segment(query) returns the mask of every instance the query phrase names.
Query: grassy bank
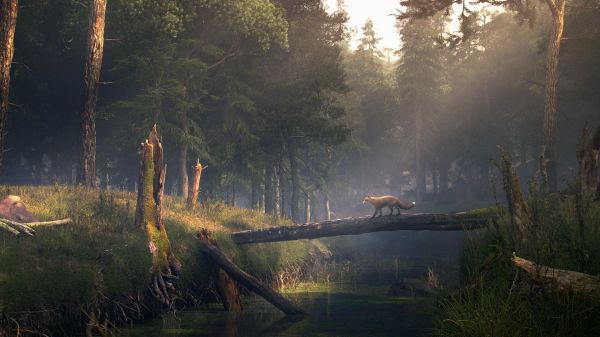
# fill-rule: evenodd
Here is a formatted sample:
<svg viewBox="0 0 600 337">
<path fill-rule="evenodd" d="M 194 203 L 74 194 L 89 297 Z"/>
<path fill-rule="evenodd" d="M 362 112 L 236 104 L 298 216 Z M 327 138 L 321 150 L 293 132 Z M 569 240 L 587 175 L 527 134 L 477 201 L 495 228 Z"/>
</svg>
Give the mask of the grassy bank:
<svg viewBox="0 0 600 337">
<path fill-rule="evenodd" d="M 534 283 L 529 275 L 515 268 L 510 261 L 512 252 L 544 265 L 556 268 L 579 271 L 593 275 L 600 275 L 600 203 L 592 201 L 592 197 L 576 198 L 575 188 L 560 195 L 541 196 L 533 187 L 528 203 L 533 219 L 533 235 L 525 244 L 517 240 L 516 230 L 505 210 L 499 210 L 500 219 L 483 233 L 471 235 L 462 255 L 462 276 L 466 291 L 462 295 L 453 297 L 443 303 L 442 316 L 433 334 L 437 336 L 488 336 L 551 337 L 600 336 L 600 299 L 571 292 L 560 291 Z"/>
<path fill-rule="evenodd" d="M 19 195 L 33 214 L 43 219 L 58 219 L 71 217 L 75 224 L 49 228 L 39 228 L 35 237 L 16 237 L 0 231 L 0 334 L 10 334 L 19 329 L 21 333 L 43 333 L 57 335 L 69 335 L 76 331 L 81 333 L 85 323 L 89 321 L 91 313 L 107 318 L 109 325 L 128 323 L 160 310 L 153 302 L 147 290 L 151 262 L 144 231 L 134 227 L 135 195 L 129 192 L 90 190 L 76 187 L 55 185 L 30 187 L 13 186 L 0 188 L 0 195 L 12 194 Z M 174 251 L 183 264 L 182 275 L 176 286 L 182 290 L 180 304 L 189 306 L 201 302 L 205 294 L 210 294 L 209 281 L 203 258 L 197 249 L 194 234 L 201 227 L 213 231 L 221 248 L 243 268 L 267 281 L 290 264 L 297 264 L 307 259 L 313 246 L 309 241 L 299 241 L 282 244 L 255 245 L 239 248 L 225 234 L 231 231 L 282 224 L 280 220 L 261 213 L 232 207 L 219 203 L 211 203 L 190 212 L 186 208 L 182 199 L 166 196 L 164 204 L 164 220 Z"/>
</svg>

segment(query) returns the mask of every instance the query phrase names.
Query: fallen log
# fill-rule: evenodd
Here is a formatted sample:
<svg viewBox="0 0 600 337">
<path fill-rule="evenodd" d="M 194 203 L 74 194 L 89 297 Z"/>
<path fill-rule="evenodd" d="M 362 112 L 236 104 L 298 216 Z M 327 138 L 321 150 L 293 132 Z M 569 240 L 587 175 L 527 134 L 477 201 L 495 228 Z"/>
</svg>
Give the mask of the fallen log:
<svg viewBox="0 0 600 337">
<path fill-rule="evenodd" d="M 198 240 L 200 250 L 209 257 L 212 261 L 223 269 L 230 277 L 236 281 L 262 297 L 286 314 L 291 315 L 306 315 L 306 312 L 301 309 L 270 287 L 259 281 L 258 279 L 242 270 L 236 265 L 222 252 L 219 249 L 203 240 Z"/>
<path fill-rule="evenodd" d="M 212 278 L 215 283 L 216 288 L 225 310 L 232 312 L 240 312 L 243 308 L 238 287 L 225 271 L 218 266 L 212 259 L 208 258 L 208 268 Z M 218 249 L 219 249 L 217 242 L 209 231 L 205 229 L 201 229 L 197 237 L 201 241 Z"/>
<path fill-rule="evenodd" d="M 512 261 L 515 265 L 525 271 L 538 283 L 542 285 L 554 287 L 561 291 L 570 291 L 587 294 L 600 295 L 600 277 L 574 271 L 553 268 L 538 264 L 532 261 L 519 257 L 513 251 Z"/>
<path fill-rule="evenodd" d="M 74 222 L 69 218 L 65 219 L 50 221 L 44 221 L 34 222 L 22 223 L 8 219 L 0 218 L 0 228 L 9 232 L 17 236 L 23 234 L 30 236 L 35 236 L 35 230 L 31 227 L 54 226 L 59 225 L 70 224 Z"/>
<path fill-rule="evenodd" d="M 354 235 L 372 232 L 406 230 L 449 231 L 455 231 L 472 230 L 485 228 L 488 217 L 479 214 L 457 213 L 449 213 L 447 214 L 407 214 L 392 216 L 382 216 L 373 218 L 365 217 L 340 219 L 300 225 L 284 226 L 253 230 L 249 230 L 232 233 L 233 240 L 238 244 L 284 241 L 346 235 Z"/>
</svg>

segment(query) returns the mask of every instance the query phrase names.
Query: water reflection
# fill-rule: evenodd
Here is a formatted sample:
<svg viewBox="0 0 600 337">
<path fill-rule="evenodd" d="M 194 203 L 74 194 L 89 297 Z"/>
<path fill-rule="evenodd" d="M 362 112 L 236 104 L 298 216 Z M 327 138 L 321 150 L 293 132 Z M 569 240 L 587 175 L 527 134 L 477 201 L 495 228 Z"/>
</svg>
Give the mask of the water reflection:
<svg viewBox="0 0 600 337">
<path fill-rule="evenodd" d="M 245 297 L 245 311 L 238 314 L 226 312 L 216 305 L 207 309 L 181 312 L 175 317 L 159 319 L 136 325 L 134 328 L 121 331 L 117 336 L 125 337 L 158 336 L 200 337 L 209 336 L 235 337 L 274 336 L 290 337 L 311 336 L 404 336 L 411 337 L 422 336 L 430 322 L 431 301 L 421 298 L 397 298 L 378 295 L 384 293 L 383 288 L 376 290 L 371 289 L 364 292 L 347 293 L 342 289 L 327 288 L 309 292 L 304 291 L 285 294 L 301 305 L 310 315 L 306 317 L 286 316 L 259 297 Z"/>
</svg>

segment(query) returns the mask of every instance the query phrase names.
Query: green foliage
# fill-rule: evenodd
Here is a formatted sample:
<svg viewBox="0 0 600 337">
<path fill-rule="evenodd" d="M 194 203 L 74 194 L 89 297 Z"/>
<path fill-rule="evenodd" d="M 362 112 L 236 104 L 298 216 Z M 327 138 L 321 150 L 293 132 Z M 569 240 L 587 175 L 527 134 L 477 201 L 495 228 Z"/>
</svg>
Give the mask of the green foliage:
<svg viewBox="0 0 600 337">
<path fill-rule="evenodd" d="M 597 318 L 600 313 L 600 305 L 597 299 L 571 293 L 558 292 L 532 287 L 528 276 L 513 267 L 510 260 L 511 253 L 518 247 L 517 253 L 543 265 L 562 269 L 575 270 L 594 275 L 600 272 L 600 234 L 600 204 L 587 201 L 583 207 L 583 233 L 578 220 L 575 196 L 567 193 L 561 201 L 554 196 L 537 193 L 534 188 L 528 201 L 533 211 L 535 239 L 528 241 L 526 245 L 518 245 L 515 230 L 511 225 L 509 216 L 503 212 L 486 233 L 472 236 L 463 252 L 461 266 L 465 283 L 471 285 L 462 296 L 453 297 L 443 303 L 443 313 L 434 335 L 441 336 L 596 336 L 600 331 Z"/>
</svg>

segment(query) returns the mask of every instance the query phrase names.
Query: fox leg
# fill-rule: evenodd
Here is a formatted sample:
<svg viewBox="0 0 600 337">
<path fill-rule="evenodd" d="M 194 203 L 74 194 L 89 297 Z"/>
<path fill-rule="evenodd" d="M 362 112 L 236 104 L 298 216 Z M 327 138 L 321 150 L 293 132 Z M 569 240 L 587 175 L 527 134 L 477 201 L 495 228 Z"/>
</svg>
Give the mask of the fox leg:
<svg viewBox="0 0 600 337">
<path fill-rule="evenodd" d="M 389 216 L 392 216 L 394 212 L 394 206 L 391 205 L 387 207 L 390 209 L 390 212 Z"/>
<path fill-rule="evenodd" d="M 378 212 L 380 210 L 376 208 L 374 213 L 373 214 L 371 218 L 374 218 Z"/>
</svg>

